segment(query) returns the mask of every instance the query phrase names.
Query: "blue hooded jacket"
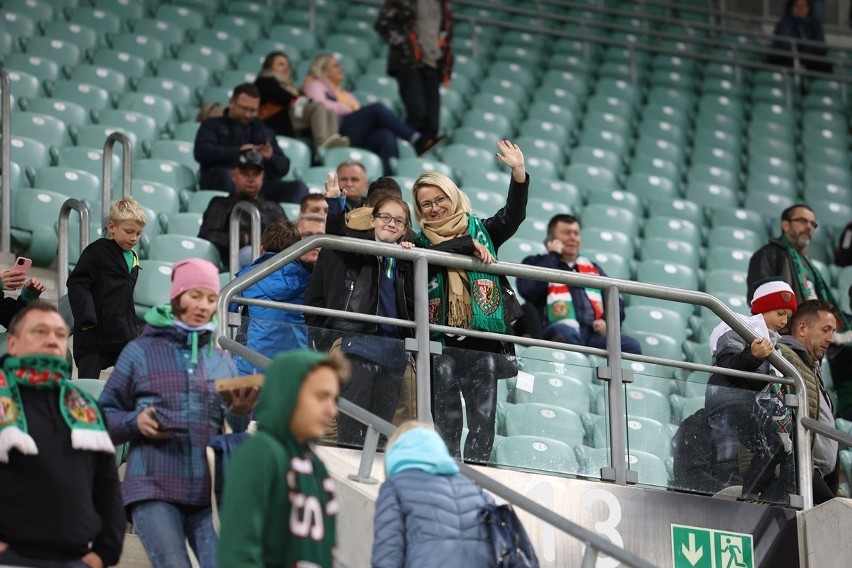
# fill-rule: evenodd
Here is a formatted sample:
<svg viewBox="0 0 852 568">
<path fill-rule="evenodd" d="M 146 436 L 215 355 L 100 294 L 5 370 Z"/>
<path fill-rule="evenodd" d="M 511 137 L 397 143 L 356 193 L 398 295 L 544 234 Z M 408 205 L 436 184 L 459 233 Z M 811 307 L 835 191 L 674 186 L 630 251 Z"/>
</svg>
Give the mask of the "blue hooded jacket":
<svg viewBox="0 0 852 568">
<path fill-rule="evenodd" d="M 457 464 L 451 457 L 442 439 L 433 430 L 417 428 L 400 436 L 387 452 L 385 459 L 388 478 L 382 486 L 377 500 L 374 521 L 374 539 L 371 562 L 372 568 L 400 568 L 404 567 L 439 568 L 493 566 L 495 562 L 485 526 L 479 521 L 479 511 L 491 500 L 478 487 L 460 473 Z"/>
<path fill-rule="evenodd" d="M 256 306 L 245 306 L 248 319 L 246 345 L 250 348 L 271 359 L 281 351 L 307 348 L 307 331 L 303 313 Z M 302 304 L 305 292 L 312 274 L 297 260 L 286 265 L 277 271 L 243 291 L 240 296 L 247 298 Z M 257 372 L 252 364 L 240 357 L 234 357 L 240 375 L 253 374 Z M 250 265 L 239 271 L 236 276 L 241 276 L 266 261 L 277 253 L 269 252 L 263 254 Z"/>
</svg>

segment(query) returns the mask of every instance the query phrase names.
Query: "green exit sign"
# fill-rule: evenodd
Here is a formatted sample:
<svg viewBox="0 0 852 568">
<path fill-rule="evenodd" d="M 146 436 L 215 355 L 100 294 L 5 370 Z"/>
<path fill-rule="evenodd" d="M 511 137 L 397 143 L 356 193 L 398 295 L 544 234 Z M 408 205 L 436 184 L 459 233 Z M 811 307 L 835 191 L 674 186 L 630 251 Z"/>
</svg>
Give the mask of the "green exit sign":
<svg viewBox="0 0 852 568">
<path fill-rule="evenodd" d="M 753 538 L 751 534 L 736 533 L 704 528 L 671 524 L 673 564 L 674 568 L 754 568 Z"/>
</svg>

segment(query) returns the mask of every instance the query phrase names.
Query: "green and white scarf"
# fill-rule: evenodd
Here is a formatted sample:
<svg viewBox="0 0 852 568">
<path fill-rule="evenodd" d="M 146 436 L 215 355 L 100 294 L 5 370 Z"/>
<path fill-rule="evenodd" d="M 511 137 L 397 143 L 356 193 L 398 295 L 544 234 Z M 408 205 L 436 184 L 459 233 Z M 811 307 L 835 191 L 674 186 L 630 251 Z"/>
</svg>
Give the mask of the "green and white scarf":
<svg viewBox="0 0 852 568">
<path fill-rule="evenodd" d="M 796 278 L 805 300 L 816 299 L 823 299 L 836 306 L 838 305 L 829 287 L 823 279 L 821 274 L 808 257 L 791 244 L 786 235 L 782 235 L 781 240 L 791 257 Z M 841 313 L 841 319 L 839 323 L 840 331 L 847 331 L 852 329 L 852 323 L 845 315 Z M 813 277 L 813 283 L 808 279 L 809 274 Z"/>
<path fill-rule="evenodd" d="M 503 308 L 501 284 L 497 276 L 477 271 L 467 271 L 449 268 L 446 271 L 446 284 L 443 270 L 439 271 L 429 285 L 429 311 L 430 323 L 489 332 L 502 333 L 506 331 Z M 422 246 L 428 246 L 467 234 L 486 247 L 496 259 L 496 254 L 491 238 L 480 219 L 474 215 L 460 212 L 440 221 L 424 221 L 422 225 L 423 229 L 415 241 Z M 443 334 L 433 333 L 433 339 L 440 340 Z"/>
<path fill-rule="evenodd" d="M 0 374 L 0 463 L 8 463 L 10 450 L 17 449 L 21 454 L 38 455 L 38 449 L 28 430 L 26 415 L 19 388 L 50 389 L 59 389 L 60 413 L 71 430 L 71 443 L 73 448 L 79 450 L 100 451 L 114 454 L 115 450 L 105 426 L 105 422 L 94 398 L 67 379 L 70 369 L 66 359 L 51 355 L 29 355 L 17 357 L 10 356 L 5 359 Z"/>
</svg>

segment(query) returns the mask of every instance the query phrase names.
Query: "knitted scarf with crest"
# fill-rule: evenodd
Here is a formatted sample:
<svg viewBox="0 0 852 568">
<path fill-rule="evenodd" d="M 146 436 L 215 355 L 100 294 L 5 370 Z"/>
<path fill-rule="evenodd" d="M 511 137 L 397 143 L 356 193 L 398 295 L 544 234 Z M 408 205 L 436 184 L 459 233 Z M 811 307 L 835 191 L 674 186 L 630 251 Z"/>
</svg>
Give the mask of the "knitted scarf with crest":
<svg viewBox="0 0 852 568">
<path fill-rule="evenodd" d="M 58 389 L 60 413 L 71 431 L 71 444 L 74 449 L 114 453 L 115 449 L 108 434 L 103 417 L 94 398 L 66 378 L 71 370 L 65 359 L 52 355 L 26 355 L 18 357 L 10 356 L 5 359 L 0 374 L 0 463 L 8 463 L 10 450 L 17 449 L 21 454 L 38 455 L 38 449 L 28 430 L 26 415 L 20 392 L 20 388 L 45 389 Z"/>
<path fill-rule="evenodd" d="M 829 287 L 824 280 L 820 272 L 806 255 L 802 253 L 791 244 L 786 235 L 782 235 L 781 240 L 791 257 L 797 280 L 805 300 L 820 298 L 833 304 L 838 305 Z M 846 315 L 841 313 L 841 321 L 838 321 L 838 331 L 846 331 L 852 329 L 852 323 Z M 813 282 L 808 281 L 808 273 L 812 274 L 814 278 Z"/>
<path fill-rule="evenodd" d="M 502 333 L 506 331 L 500 282 L 497 276 L 481 272 L 447 268 L 445 288 L 444 271 L 438 271 L 429 285 L 429 309 L 430 323 L 489 332 Z M 439 221 L 422 221 L 422 230 L 416 239 L 417 245 L 426 246 L 443 242 L 467 234 L 483 245 L 496 257 L 496 253 L 490 237 L 479 217 L 463 212 L 459 212 Z M 433 334 L 433 339 L 440 340 L 443 334 Z"/>
</svg>

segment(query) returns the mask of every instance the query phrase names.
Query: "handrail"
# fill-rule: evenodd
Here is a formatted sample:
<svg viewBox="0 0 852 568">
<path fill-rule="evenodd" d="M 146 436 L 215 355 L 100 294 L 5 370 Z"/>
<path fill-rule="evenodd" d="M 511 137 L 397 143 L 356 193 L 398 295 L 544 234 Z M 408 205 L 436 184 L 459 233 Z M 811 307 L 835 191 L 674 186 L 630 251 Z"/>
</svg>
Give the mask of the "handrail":
<svg viewBox="0 0 852 568">
<path fill-rule="evenodd" d="M 586 558 L 598 552 L 605 554 L 632 568 L 654 568 L 654 565 L 621 547 L 617 546 L 607 539 L 559 515 L 459 460 L 456 460 L 462 474 L 481 487 L 520 508 L 550 525 L 585 543 L 587 547 L 585 554 Z M 397 430 L 394 425 L 341 397 L 338 401 L 339 411 L 368 426 L 368 432 L 374 431 L 389 437 Z M 226 337 L 219 337 L 218 341 L 220 346 L 247 359 L 257 368 L 266 369 L 270 359 L 251 350 L 233 340 Z M 366 447 L 361 460 L 367 459 L 371 465 L 375 451 L 375 447 L 368 457 Z M 363 460 L 359 469 L 365 469 Z"/>
<path fill-rule="evenodd" d="M 833 440 L 848 447 L 852 447 L 852 434 L 841 431 L 834 427 L 830 427 L 820 422 L 809 417 L 803 417 L 802 422 L 803 425 L 810 430 Z"/>
<path fill-rule="evenodd" d="M 11 195 L 10 190 L 11 178 L 11 157 L 10 153 L 11 147 L 11 82 L 7 71 L 0 67 L 0 88 L 2 92 L 2 112 L 2 140 L 0 140 L 0 172 L 2 176 L 2 187 L 0 191 L 0 200 L 2 200 L 2 211 L 0 211 L 0 252 L 5 253 L 11 252 Z"/>
<path fill-rule="evenodd" d="M 502 262 L 485 265 L 471 257 L 450 254 L 429 249 L 403 249 L 397 245 L 331 235 L 314 235 L 296 243 L 245 274 L 233 280 L 222 289 L 217 306 L 217 338 L 227 333 L 228 306 L 238 292 L 271 274 L 286 264 L 318 246 L 348 252 L 392 257 L 413 262 L 423 259 L 436 265 L 565 284 L 587 288 L 605 289 L 614 287 L 617 292 L 690 304 L 706 307 L 727 324 L 748 343 L 760 338 L 755 331 L 744 322 L 719 299 L 705 293 L 651 284 Z M 802 423 L 803 412 L 796 412 L 797 475 L 804 509 L 810 509 L 813 504 L 811 485 L 812 479 L 811 442 Z M 418 407 L 420 413 L 420 393 L 430 399 L 430 386 L 429 381 L 431 365 L 428 355 L 433 348 L 427 337 L 418 335 L 416 341 L 418 370 L 417 379 Z M 774 350 L 767 360 L 792 380 L 800 409 L 809 407 L 806 385 L 794 366 Z M 426 285 L 417 284 L 414 298 L 416 323 L 422 326 L 426 307 Z M 619 390 L 623 384 L 622 372 L 607 366 L 608 377 Z M 616 318 L 619 310 L 610 310 L 607 314 L 607 327 L 620 325 Z M 625 469 L 624 460 L 617 460 L 611 464 L 618 479 Z M 614 420 L 613 397 L 610 397 L 610 421 Z M 608 351 L 620 350 L 620 344 L 608 345 Z M 458 330 L 461 335 L 476 335 L 466 330 Z M 428 329 L 442 330 L 442 327 L 429 325 Z M 422 419 L 431 416 L 418 414 Z M 610 432 L 621 429 L 611 427 Z M 510 337 L 513 342 L 520 338 Z"/>
<path fill-rule="evenodd" d="M 58 288 L 60 297 L 67 295 L 67 282 L 69 269 L 68 246 L 69 219 L 72 211 L 77 211 L 80 217 L 79 247 L 80 253 L 88 246 L 90 237 L 89 230 L 89 207 L 81 201 L 70 197 L 63 204 L 59 213 L 58 226 Z"/>
<path fill-rule="evenodd" d="M 240 233 L 240 224 L 241 218 L 244 213 L 249 215 L 250 223 L 250 241 L 252 260 L 259 257 L 261 233 L 261 217 L 258 208 L 253 204 L 247 201 L 240 201 L 234 205 L 230 213 L 229 230 L 229 268 L 232 278 L 240 270 L 239 253 L 241 246 L 239 241 Z"/>
<path fill-rule="evenodd" d="M 122 197 L 128 197 L 131 193 L 132 165 L 132 144 L 129 138 L 124 134 L 120 132 L 112 132 L 106 139 L 104 144 L 102 157 L 103 161 L 102 172 L 102 207 L 100 223 L 105 223 L 107 219 L 112 200 L 112 188 L 111 188 L 113 148 L 116 142 L 120 142 L 123 148 L 122 167 Z"/>
</svg>

